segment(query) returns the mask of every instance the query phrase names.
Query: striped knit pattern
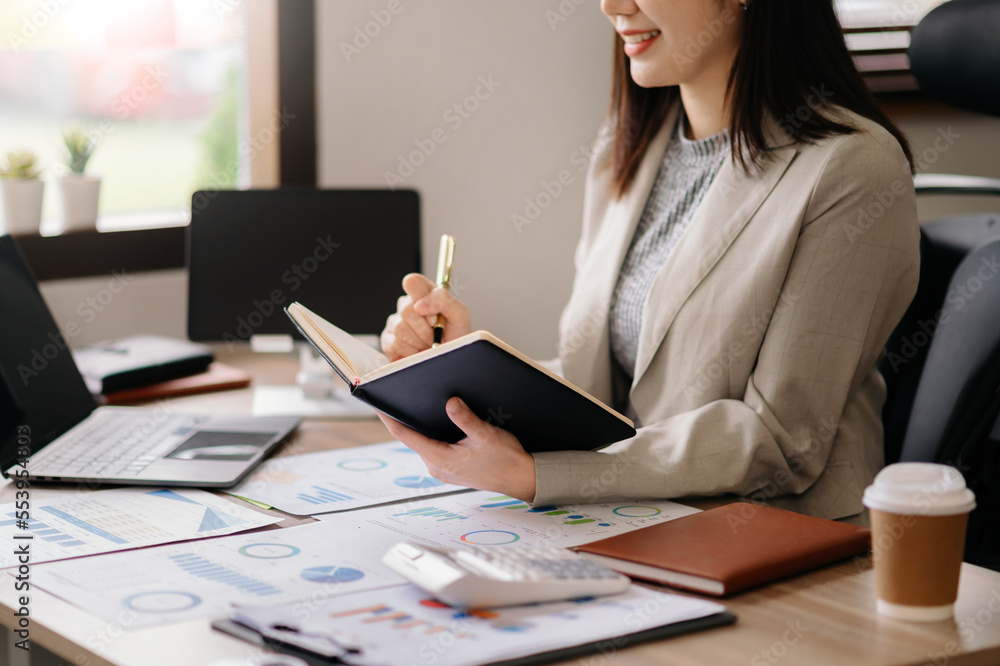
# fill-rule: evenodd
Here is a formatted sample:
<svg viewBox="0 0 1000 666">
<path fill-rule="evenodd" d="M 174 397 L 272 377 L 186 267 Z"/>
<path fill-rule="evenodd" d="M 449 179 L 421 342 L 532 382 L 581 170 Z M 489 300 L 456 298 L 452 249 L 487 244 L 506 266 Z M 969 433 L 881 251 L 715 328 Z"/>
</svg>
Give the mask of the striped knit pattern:
<svg viewBox="0 0 1000 666">
<path fill-rule="evenodd" d="M 728 129 L 710 137 L 698 140 L 688 140 L 684 135 L 684 117 L 680 118 L 668 145 L 643 213 L 620 271 L 617 284 L 612 297 L 609 317 L 610 339 L 614 359 L 629 378 L 634 375 L 639 335 L 646 299 L 655 276 L 682 235 L 690 219 L 730 150 Z"/>
</svg>

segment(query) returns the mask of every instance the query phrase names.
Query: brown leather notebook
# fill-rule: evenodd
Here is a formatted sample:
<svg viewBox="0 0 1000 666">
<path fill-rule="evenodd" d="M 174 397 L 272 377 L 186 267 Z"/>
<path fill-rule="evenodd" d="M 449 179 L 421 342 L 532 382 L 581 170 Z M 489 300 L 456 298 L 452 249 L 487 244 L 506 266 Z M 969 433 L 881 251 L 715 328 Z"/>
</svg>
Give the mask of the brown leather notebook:
<svg viewBox="0 0 1000 666">
<path fill-rule="evenodd" d="M 870 531 L 866 528 L 804 515 L 769 507 L 738 502 L 601 540 L 574 549 L 601 564 L 624 574 L 716 596 L 723 596 L 869 551 Z"/>
<path fill-rule="evenodd" d="M 163 398 L 248 387 L 251 381 L 250 375 L 243 370 L 213 361 L 205 372 L 180 378 L 120 391 L 103 396 L 106 405 L 120 405 Z"/>
</svg>

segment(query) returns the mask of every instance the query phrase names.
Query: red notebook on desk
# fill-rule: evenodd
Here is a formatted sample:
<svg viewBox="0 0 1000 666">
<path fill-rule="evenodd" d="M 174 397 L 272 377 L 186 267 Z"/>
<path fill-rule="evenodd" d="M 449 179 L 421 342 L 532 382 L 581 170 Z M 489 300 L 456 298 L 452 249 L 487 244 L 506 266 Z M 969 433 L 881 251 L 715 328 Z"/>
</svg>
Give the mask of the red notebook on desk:
<svg viewBox="0 0 1000 666">
<path fill-rule="evenodd" d="M 104 398 L 107 405 L 119 405 L 149 401 L 155 399 L 248 387 L 251 381 L 250 375 L 243 370 L 214 361 L 205 372 L 175 379 L 107 394 Z"/>
<path fill-rule="evenodd" d="M 627 575 L 717 596 L 723 596 L 869 551 L 870 531 L 866 528 L 808 516 L 770 507 L 740 503 L 734 503 L 577 547 L 577 551 L 599 563 Z"/>
</svg>

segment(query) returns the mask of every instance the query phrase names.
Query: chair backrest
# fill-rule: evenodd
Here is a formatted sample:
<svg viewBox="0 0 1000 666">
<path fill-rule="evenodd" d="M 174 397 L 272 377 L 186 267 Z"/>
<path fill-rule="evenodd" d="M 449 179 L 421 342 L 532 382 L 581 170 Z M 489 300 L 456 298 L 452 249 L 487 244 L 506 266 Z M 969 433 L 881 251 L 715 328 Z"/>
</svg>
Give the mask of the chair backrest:
<svg viewBox="0 0 1000 666">
<path fill-rule="evenodd" d="M 883 410 L 885 464 L 898 462 L 929 345 L 934 328 L 931 324 L 944 298 L 951 275 L 961 260 L 935 242 L 921 229 L 920 248 L 921 262 L 918 289 L 909 307 L 886 344 L 886 354 L 878 365 L 886 383 L 887 395 Z"/>
<path fill-rule="evenodd" d="M 964 557 L 965 561 L 1000 571 L 1000 411 L 1000 237 L 995 237 L 974 248 L 961 262 L 950 281 L 920 378 L 901 452 L 901 460 L 936 462 L 952 465 L 962 472 L 968 486 L 976 495 L 977 507 L 969 517 Z"/>
<path fill-rule="evenodd" d="M 935 98 L 954 106 L 1000 117 L 1000 3 L 995 0 L 951 0 L 930 11 L 911 32 L 911 42 L 908 52 L 911 69 L 922 91 Z"/>
<path fill-rule="evenodd" d="M 901 461 L 937 461 L 959 466 L 963 463 L 959 458 L 969 445 L 988 435 L 996 416 L 1000 386 L 1000 236 L 984 242 L 968 253 L 954 272 L 936 322 L 934 334 L 921 375 L 901 453 Z"/>
<path fill-rule="evenodd" d="M 928 352 L 953 274 L 967 254 L 981 242 L 1000 233 L 1000 226 L 993 224 L 990 216 L 977 215 L 944 220 L 922 226 L 920 243 L 921 263 L 918 290 L 911 304 L 886 344 L 886 354 L 878 366 L 887 384 L 887 396 L 883 411 L 885 454 L 886 465 L 899 461 L 917 390 Z"/>
</svg>

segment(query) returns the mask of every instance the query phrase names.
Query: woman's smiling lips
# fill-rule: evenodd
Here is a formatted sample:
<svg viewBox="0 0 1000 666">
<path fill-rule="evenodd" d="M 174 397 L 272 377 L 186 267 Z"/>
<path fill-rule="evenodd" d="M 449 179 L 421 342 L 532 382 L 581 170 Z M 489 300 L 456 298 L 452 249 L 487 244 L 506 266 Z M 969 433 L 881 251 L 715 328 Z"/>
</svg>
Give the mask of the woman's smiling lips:
<svg viewBox="0 0 1000 666">
<path fill-rule="evenodd" d="M 662 32 L 656 29 L 648 31 L 637 31 L 633 30 L 619 32 L 625 43 L 624 50 L 629 57 L 633 57 L 640 54 L 650 47 L 655 40 Z"/>
</svg>

